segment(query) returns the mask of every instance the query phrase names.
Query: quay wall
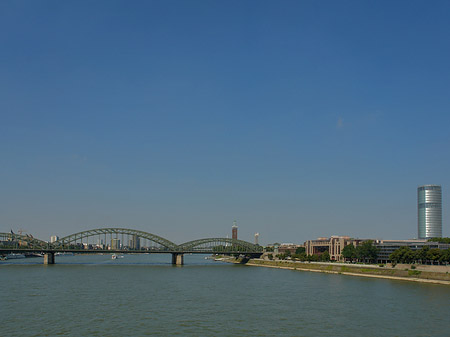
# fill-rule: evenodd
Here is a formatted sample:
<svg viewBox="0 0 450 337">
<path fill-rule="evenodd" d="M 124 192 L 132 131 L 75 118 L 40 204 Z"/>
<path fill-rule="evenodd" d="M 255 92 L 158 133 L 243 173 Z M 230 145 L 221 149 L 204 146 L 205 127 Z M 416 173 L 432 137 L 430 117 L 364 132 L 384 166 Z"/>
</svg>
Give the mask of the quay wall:
<svg viewBox="0 0 450 337">
<path fill-rule="evenodd" d="M 442 266 L 442 268 L 435 268 L 439 266 L 428 266 L 433 267 L 426 271 L 426 265 L 418 270 L 418 265 L 415 269 L 411 269 L 411 265 L 398 265 L 394 267 L 387 265 L 381 267 L 377 265 L 357 265 L 338 263 L 317 263 L 299 262 L 279 260 L 275 261 L 269 261 L 261 259 L 252 259 L 246 264 L 250 266 L 257 266 L 277 268 L 304 271 L 318 272 L 349 275 L 392 279 L 412 281 L 420 282 L 435 283 L 450 285 L 450 275 L 448 266 Z"/>
</svg>

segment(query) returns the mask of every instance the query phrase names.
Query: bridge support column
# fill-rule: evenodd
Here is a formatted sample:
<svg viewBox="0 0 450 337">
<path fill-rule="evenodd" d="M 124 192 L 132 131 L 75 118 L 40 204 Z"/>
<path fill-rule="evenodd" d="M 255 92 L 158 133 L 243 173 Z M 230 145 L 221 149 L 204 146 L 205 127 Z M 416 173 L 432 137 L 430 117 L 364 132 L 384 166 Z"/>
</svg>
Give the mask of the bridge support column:
<svg viewBox="0 0 450 337">
<path fill-rule="evenodd" d="M 44 265 L 54 264 L 55 262 L 55 256 L 53 252 L 48 253 L 44 254 Z"/>
<path fill-rule="evenodd" d="M 172 265 L 183 265 L 184 263 L 184 254 L 180 253 L 172 253 Z"/>
</svg>

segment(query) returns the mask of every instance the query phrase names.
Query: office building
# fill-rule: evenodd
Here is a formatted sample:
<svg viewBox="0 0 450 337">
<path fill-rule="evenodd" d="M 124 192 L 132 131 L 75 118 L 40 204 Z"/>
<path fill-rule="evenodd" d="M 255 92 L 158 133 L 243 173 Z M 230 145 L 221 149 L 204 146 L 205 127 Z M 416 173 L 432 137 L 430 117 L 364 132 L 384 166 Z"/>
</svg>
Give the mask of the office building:
<svg viewBox="0 0 450 337">
<path fill-rule="evenodd" d="M 307 255 L 320 255 L 327 250 L 330 256 L 330 260 L 335 261 L 340 261 L 343 259 L 341 253 L 345 246 L 351 244 L 355 246 L 355 247 L 365 240 L 359 239 L 354 239 L 347 236 L 331 236 L 330 238 L 326 237 L 322 237 L 315 240 L 309 240 L 304 243 L 305 251 Z"/>
<path fill-rule="evenodd" d="M 117 250 L 121 248 L 120 239 L 114 238 L 112 238 L 111 241 L 111 249 L 113 250 Z"/>
<path fill-rule="evenodd" d="M 418 187 L 418 239 L 424 239 L 436 237 L 442 237 L 442 193 L 440 185 L 424 185 Z"/>
<path fill-rule="evenodd" d="M 133 235 L 129 242 L 129 247 L 130 249 L 139 250 L 140 248 L 140 239 L 137 234 Z"/>
</svg>

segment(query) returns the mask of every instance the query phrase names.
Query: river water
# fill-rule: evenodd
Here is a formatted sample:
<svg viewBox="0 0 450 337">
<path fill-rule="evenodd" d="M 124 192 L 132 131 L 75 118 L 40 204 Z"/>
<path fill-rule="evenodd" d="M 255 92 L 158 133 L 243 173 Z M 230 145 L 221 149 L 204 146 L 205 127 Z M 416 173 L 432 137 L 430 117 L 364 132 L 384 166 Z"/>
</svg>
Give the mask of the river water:
<svg viewBox="0 0 450 337">
<path fill-rule="evenodd" d="M 39 258 L 0 262 L 0 336 L 272 336 L 449 336 L 450 286 L 400 281 L 236 265 L 212 261 L 197 255 L 185 256 L 185 266 L 171 266 L 171 255 L 126 255 L 121 259 L 112 260 L 110 255 L 88 256 L 56 256 L 56 265 L 44 266 Z"/>
</svg>

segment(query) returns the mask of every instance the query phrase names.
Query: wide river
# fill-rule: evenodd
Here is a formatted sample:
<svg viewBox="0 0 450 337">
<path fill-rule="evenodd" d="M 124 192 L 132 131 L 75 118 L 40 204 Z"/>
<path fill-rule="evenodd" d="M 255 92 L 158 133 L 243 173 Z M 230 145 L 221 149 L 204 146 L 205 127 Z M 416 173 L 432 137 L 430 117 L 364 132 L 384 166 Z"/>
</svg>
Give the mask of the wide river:
<svg viewBox="0 0 450 337">
<path fill-rule="evenodd" d="M 41 258 L 0 261 L 0 336 L 229 336 L 450 336 L 450 286 L 402 281 L 379 279 L 236 265 L 206 260 L 203 256 L 191 255 L 185 256 L 185 266 L 177 267 L 170 264 L 171 255 L 126 255 L 120 259 L 112 260 L 110 255 L 88 256 L 56 256 L 56 265 L 44 266 Z"/>
</svg>

